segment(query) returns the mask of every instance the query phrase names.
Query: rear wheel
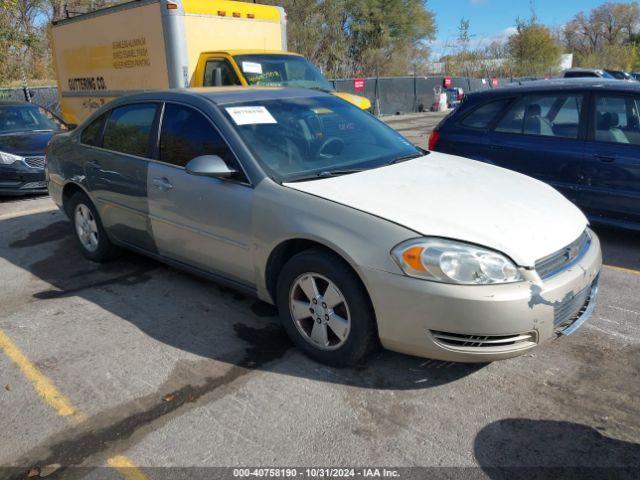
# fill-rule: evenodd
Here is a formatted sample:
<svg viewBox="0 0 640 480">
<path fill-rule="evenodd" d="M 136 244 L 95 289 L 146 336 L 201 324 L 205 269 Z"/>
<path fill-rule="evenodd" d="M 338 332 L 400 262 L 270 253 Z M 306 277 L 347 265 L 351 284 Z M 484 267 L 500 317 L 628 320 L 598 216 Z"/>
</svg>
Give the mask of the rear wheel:
<svg viewBox="0 0 640 480">
<path fill-rule="evenodd" d="M 374 313 L 367 294 L 359 279 L 343 261 L 335 256 L 319 250 L 309 250 L 296 255 L 289 260 L 281 272 L 278 283 L 278 306 L 283 323 L 289 335 L 299 348 L 312 358 L 323 363 L 338 366 L 352 365 L 361 361 L 377 344 Z"/>
<path fill-rule="evenodd" d="M 77 192 L 72 197 L 69 204 L 70 217 L 74 227 L 74 232 L 81 250 L 84 256 L 89 259 L 96 262 L 102 262 L 110 260 L 118 256 L 121 250 L 111 243 L 107 236 L 97 212 L 96 208 L 86 194 L 82 192 Z"/>
</svg>

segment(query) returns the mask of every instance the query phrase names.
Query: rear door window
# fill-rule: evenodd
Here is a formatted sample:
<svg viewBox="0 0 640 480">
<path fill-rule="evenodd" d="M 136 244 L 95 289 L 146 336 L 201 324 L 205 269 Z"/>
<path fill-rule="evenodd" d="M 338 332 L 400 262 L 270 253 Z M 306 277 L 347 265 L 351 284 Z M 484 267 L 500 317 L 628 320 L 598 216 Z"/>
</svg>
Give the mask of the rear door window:
<svg viewBox="0 0 640 480">
<path fill-rule="evenodd" d="M 119 152 L 142 157 L 147 157 L 149 152 L 150 140 L 152 133 L 152 129 L 157 109 L 157 105 L 153 103 L 139 103 L 118 107 L 112 110 L 107 121 L 103 143 L 103 148 Z"/>
<path fill-rule="evenodd" d="M 599 95 L 596 97 L 595 110 L 595 140 L 601 142 L 640 145 L 640 96 L 615 96 Z"/>
<path fill-rule="evenodd" d="M 86 145 L 99 147 L 102 146 L 102 135 L 104 123 L 106 119 L 106 114 L 103 114 L 92 122 L 82 131 L 81 136 L 81 143 Z"/>
<path fill-rule="evenodd" d="M 489 102 L 475 109 L 462 120 L 461 125 L 471 128 L 483 129 L 488 128 L 491 123 L 504 108 L 511 99 L 503 99 Z"/>
<path fill-rule="evenodd" d="M 528 95 L 516 102 L 506 113 L 498 123 L 495 129 L 496 132 L 521 134 L 576 139 L 578 138 L 580 117 L 583 101 L 583 95 L 557 93 L 559 94 L 535 95 Z"/>
</svg>

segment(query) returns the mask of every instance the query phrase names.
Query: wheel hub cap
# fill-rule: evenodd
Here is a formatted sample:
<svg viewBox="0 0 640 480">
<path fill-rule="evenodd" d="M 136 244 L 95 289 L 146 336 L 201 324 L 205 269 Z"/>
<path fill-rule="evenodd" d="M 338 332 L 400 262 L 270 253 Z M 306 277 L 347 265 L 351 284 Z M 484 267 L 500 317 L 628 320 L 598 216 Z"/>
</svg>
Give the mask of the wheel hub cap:
<svg viewBox="0 0 640 480">
<path fill-rule="evenodd" d="M 79 204 L 76 208 L 74 217 L 76 232 L 81 243 L 88 251 L 93 252 L 98 248 L 98 230 L 96 221 L 90 209 L 85 204 Z"/>
<path fill-rule="evenodd" d="M 335 284 L 322 275 L 314 273 L 307 273 L 298 277 L 291 288 L 289 299 L 291 315 L 298 330 L 304 339 L 316 347 L 325 350 L 334 350 L 341 347 L 347 340 L 350 329 L 350 312 L 345 298 Z"/>
</svg>

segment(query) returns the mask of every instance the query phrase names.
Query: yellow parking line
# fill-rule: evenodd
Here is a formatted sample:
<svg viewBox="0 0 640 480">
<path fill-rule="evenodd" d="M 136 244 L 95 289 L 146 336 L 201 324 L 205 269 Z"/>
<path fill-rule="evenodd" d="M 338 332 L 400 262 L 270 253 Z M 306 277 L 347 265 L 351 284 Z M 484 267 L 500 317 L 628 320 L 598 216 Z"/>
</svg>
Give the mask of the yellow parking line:
<svg viewBox="0 0 640 480">
<path fill-rule="evenodd" d="M 10 359 L 14 362 L 33 385 L 38 393 L 44 401 L 57 411 L 60 416 L 67 417 L 76 414 L 76 411 L 69 400 L 61 393 L 57 389 L 49 379 L 42 374 L 38 370 L 4 332 L 0 330 L 0 347 Z"/>
<path fill-rule="evenodd" d="M 0 220 L 5 220 L 10 219 L 17 218 L 30 215 L 40 213 L 44 213 L 57 210 L 59 209 L 57 207 L 47 206 L 49 207 L 44 207 L 31 209 L 18 212 L 11 213 L 5 214 L 0 214 Z"/>
<path fill-rule="evenodd" d="M 633 269 L 605 264 L 604 266 L 610 269 L 616 270 L 636 275 L 640 275 L 640 270 Z"/>
<path fill-rule="evenodd" d="M 60 416 L 79 421 L 83 420 L 86 417 L 74 407 L 68 398 L 64 396 L 46 376 L 41 373 L 33 363 L 29 360 L 15 343 L 0 329 L 0 347 L 9 358 L 15 363 L 25 376 L 33 385 L 40 397 L 50 406 L 55 409 Z M 148 477 L 125 456 L 121 455 L 115 455 L 107 460 L 108 464 L 117 469 L 126 480 L 148 480 Z"/>
<path fill-rule="evenodd" d="M 122 455 L 117 455 L 108 459 L 108 464 L 112 467 L 117 469 L 126 480 L 147 480 L 147 477 L 126 457 Z"/>
</svg>

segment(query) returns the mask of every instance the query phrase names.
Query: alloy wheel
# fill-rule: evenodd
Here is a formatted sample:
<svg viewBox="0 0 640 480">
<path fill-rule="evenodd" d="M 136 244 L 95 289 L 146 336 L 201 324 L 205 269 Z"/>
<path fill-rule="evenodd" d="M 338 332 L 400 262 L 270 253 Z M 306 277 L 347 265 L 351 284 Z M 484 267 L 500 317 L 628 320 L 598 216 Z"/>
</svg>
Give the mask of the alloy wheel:
<svg viewBox="0 0 640 480">
<path fill-rule="evenodd" d="M 301 275 L 293 282 L 289 295 L 290 312 L 297 329 L 304 339 L 315 347 L 324 350 L 334 350 L 340 348 L 347 340 L 351 326 L 351 319 L 348 305 L 344 296 L 335 284 L 327 278 L 317 273 L 306 273 Z"/>
<path fill-rule="evenodd" d="M 84 204 L 78 204 L 75 210 L 75 227 L 79 239 L 84 248 L 90 252 L 94 252 L 97 250 L 99 243 L 99 235 L 96 221 L 90 209 Z"/>
</svg>

